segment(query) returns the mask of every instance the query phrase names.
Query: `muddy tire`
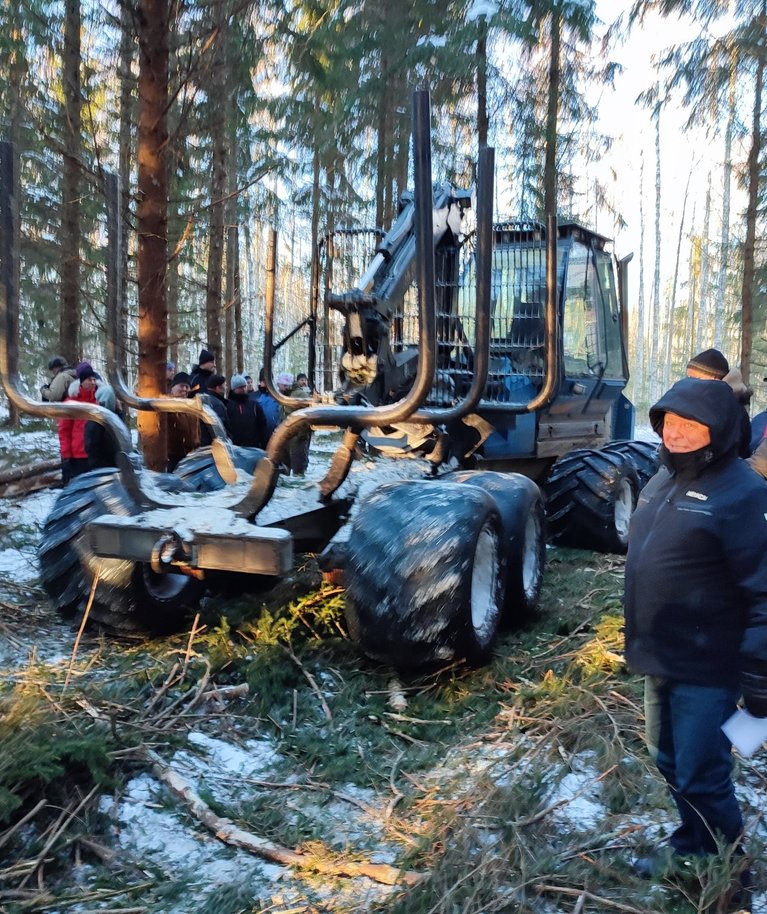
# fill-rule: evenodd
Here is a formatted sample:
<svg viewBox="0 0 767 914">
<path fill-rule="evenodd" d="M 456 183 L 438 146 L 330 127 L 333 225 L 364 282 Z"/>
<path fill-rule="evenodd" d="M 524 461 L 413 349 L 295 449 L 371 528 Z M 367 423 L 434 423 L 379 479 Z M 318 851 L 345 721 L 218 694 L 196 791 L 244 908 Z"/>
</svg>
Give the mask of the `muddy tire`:
<svg viewBox="0 0 767 914">
<path fill-rule="evenodd" d="M 657 472 L 659 465 L 659 444 L 650 442 L 633 440 L 622 440 L 613 442 L 600 449 L 606 453 L 617 454 L 625 458 L 633 467 L 636 471 L 640 490 L 644 487 L 652 476 Z"/>
<path fill-rule="evenodd" d="M 98 572 L 98 582 L 88 615 L 90 621 L 117 632 L 141 630 L 168 631 L 182 624 L 191 608 L 197 605 L 202 593 L 200 582 L 182 575 L 168 575 L 171 580 L 152 586 L 151 573 L 147 574 L 143 564 L 119 559 L 101 559 L 93 554 L 85 534 L 85 524 L 101 515 L 132 516 L 140 510 L 122 485 L 117 469 L 105 469 L 90 472 L 76 478 L 61 492 L 43 528 L 38 554 L 42 585 L 58 611 L 69 618 L 85 611 L 92 589 L 94 577 Z"/>
<path fill-rule="evenodd" d="M 540 490 L 534 482 L 521 474 L 486 471 L 460 471 L 447 477 L 450 481 L 478 486 L 492 496 L 500 512 L 504 531 L 504 547 L 507 570 L 504 598 L 503 624 L 507 626 L 517 625 L 537 611 L 544 575 L 546 544 L 546 527 L 544 503 Z"/>
<path fill-rule="evenodd" d="M 181 478 L 189 489 L 196 492 L 206 492 L 217 491 L 225 488 L 226 484 L 217 470 L 213 456 L 211 446 L 195 449 L 178 463 L 173 474 Z M 249 475 L 253 473 L 257 464 L 266 454 L 263 450 L 256 448 L 247 448 L 232 445 L 231 449 L 235 466 Z"/>
<path fill-rule="evenodd" d="M 636 504 L 640 483 L 635 469 L 623 455 L 599 450 L 582 449 L 568 453 L 552 467 L 546 487 L 546 511 L 551 541 L 558 545 L 622 554 L 627 551 L 629 522 Z"/>
<path fill-rule="evenodd" d="M 352 523 L 343 563 L 346 586 L 347 618 L 351 635 L 369 655 L 401 669 L 432 667 L 463 658 L 475 665 L 488 659 L 501 622 L 506 571 L 503 522 L 492 497 L 478 487 L 441 481 L 408 481 L 385 484 L 361 504 Z"/>
</svg>

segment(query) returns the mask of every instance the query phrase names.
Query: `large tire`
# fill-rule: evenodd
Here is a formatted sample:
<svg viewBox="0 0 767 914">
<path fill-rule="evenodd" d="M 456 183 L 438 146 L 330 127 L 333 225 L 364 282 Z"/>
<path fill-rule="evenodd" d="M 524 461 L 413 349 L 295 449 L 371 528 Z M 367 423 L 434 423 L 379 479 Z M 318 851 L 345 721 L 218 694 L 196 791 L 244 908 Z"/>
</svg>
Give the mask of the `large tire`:
<svg viewBox="0 0 767 914">
<path fill-rule="evenodd" d="M 226 484 L 216 468 L 211 446 L 196 449 L 186 456 L 175 468 L 174 474 L 182 479 L 191 490 L 197 492 L 206 492 L 217 491 L 225 488 Z M 248 448 L 232 445 L 231 448 L 234 464 L 237 469 L 252 475 L 258 462 L 265 456 L 265 452 L 257 448 Z"/>
<path fill-rule="evenodd" d="M 583 449 L 570 452 L 552 466 L 546 488 L 546 509 L 551 541 L 559 545 L 622 554 L 627 551 L 629 522 L 637 501 L 639 482 L 636 471 L 624 455 L 597 450 Z"/>
<path fill-rule="evenodd" d="M 479 488 L 445 481 L 397 481 L 383 486 L 361 503 L 351 525 L 350 537 L 343 553 L 349 631 L 367 654 L 398 668 L 415 669 L 447 663 L 462 658 L 475 665 L 487 661 L 501 622 L 505 573 L 502 520 L 494 500 Z"/>
<path fill-rule="evenodd" d="M 652 476 L 657 472 L 659 465 L 659 444 L 645 441 L 633 440 L 618 440 L 604 446 L 601 450 L 607 453 L 617 454 L 627 459 L 636 471 L 640 490 L 644 487 Z"/>
<path fill-rule="evenodd" d="M 450 481 L 478 486 L 492 496 L 499 510 L 504 528 L 504 545 L 507 569 L 505 588 L 503 623 L 509 626 L 517 625 L 536 611 L 539 601 L 543 582 L 546 546 L 545 508 L 540 490 L 534 482 L 521 474 L 486 471 L 460 471 L 447 477 Z"/>
<path fill-rule="evenodd" d="M 201 582 L 183 575 L 155 576 L 141 563 L 118 559 L 101 559 L 92 553 L 84 531 L 86 524 L 100 515 L 130 516 L 138 513 L 138 507 L 121 483 L 118 471 L 112 468 L 90 472 L 76 478 L 61 492 L 43 528 L 38 554 L 42 584 L 58 611 L 69 617 L 85 610 L 91 593 L 94 577 L 98 572 L 98 582 L 88 615 L 90 620 L 114 631 L 133 631 L 137 630 L 168 631 L 181 625 L 191 609 L 198 604 L 204 590 Z"/>
</svg>

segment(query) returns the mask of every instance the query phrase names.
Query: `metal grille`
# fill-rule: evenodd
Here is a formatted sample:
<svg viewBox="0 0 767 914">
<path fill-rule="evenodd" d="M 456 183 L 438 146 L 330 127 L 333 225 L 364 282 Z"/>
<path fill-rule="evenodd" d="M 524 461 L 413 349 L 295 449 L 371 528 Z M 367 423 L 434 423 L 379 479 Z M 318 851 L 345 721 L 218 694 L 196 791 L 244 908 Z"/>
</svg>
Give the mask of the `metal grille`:
<svg viewBox="0 0 767 914">
<path fill-rule="evenodd" d="M 544 373 L 544 322 L 546 291 L 546 244 L 544 227 L 537 223 L 514 223 L 495 224 L 491 290 L 491 338 L 489 375 L 483 399 L 494 403 L 527 401 L 540 386 Z M 435 255 L 437 330 L 437 372 L 434 385 L 427 403 L 431 406 L 448 406 L 464 396 L 470 387 L 473 374 L 476 327 L 476 275 L 475 236 L 472 232 L 459 246 L 438 248 Z M 382 233 L 367 229 L 336 233 L 328 239 L 321 257 L 322 292 L 328 290 L 339 293 L 353 289 L 372 258 Z M 418 345 L 417 287 L 413 281 L 395 308 L 390 329 L 392 350 L 399 351 Z M 335 380 L 343 339 L 343 320 L 337 312 L 329 312 L 328 352 Z"/>
<path fill-rule="evenodd" d="M 360 279 L 375 255 L 376 248 L 384 234 L 381 229 L 339 229 L 324 238 L 320 244 L 319 258 L 320 276 L 319 296 L 322 303 L 328 293 L 342 294 L 357 287 Z M 322 389 L 330 392 L 338 382 L 338 373 L 343 344 L 344 326 L 343 316 L 335 310 L 320 307 L 318 312 L 321 322 L 321 331 L 318 336 L 318 347 L 322 349 L 318 354 L 317 363 L 320 368 L 323 382 Z"/>
</svg>

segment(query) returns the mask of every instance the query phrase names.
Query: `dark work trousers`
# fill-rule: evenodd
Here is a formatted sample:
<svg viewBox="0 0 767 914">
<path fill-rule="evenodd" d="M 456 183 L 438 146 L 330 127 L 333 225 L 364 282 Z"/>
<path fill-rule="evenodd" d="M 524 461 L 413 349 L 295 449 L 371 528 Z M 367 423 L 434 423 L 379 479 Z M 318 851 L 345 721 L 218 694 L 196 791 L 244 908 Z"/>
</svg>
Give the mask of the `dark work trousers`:
<svg viewBox="0 0 767 914">
<path fill-rule="evenodd" d="M 732 767 L 731 744 L 720 727 L 734 712 L 739 692 L 734 688 L 686 684 L 649 676 L 645 680 L 645 705 L 648 746 L 660 772 L 668 783 L 682 822 L 672 835 L 669 842 L 674 851 L 681 855 L 699 855 L 717 852 L 717 837 L 732 845 L 742 840 L 743 822 L 731 777 Z"/>
</svg>

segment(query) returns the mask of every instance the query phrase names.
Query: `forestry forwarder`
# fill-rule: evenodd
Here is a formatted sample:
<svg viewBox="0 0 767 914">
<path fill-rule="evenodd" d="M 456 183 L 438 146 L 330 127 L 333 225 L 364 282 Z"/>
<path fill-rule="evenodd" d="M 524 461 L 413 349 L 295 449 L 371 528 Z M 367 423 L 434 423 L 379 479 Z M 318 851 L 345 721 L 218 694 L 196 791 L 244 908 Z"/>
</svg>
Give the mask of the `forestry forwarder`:
<svg viewBox="0 0 767 914">
<path fill-rule="evenodd" d="M 125 431 L 109 411 L 92 404 L 41 404 L 20 393 L 15 372 L 19 292 L 14 286 L 15 228 L 12 224 L 13 155 L 9 144 L 0 144 L 0 329 L 0 375 L 10 401 L 35 416 L 93 418 L 108 427 L 119 443 L 118 470 L 91 471 L 65 487 L 46 523 L 39 551 L 42 583 L 62 613 L 89 612 L 92 619 L 115 628 L 176 626 L 198 603 L 205 590 L 233 572 L 271 580 L 291 570 L 294 551 L 324 551 L 322 564 L 344 569 L 350 632 L 369 654 L 403 668 L 463 659 L 485 661 L 503 621 L 517 618 L 537 605 L 543 575 L 546 516 L 555 542 L 622 552 L 640 483 L 654 470 L 652 447 L 629 441 L 634 411 L 622 393 L 628 377 L 625 352 L 626 312 L 618 297 L 605 239 L 577 225 L 492 224 L 492 149 L 480 152 L 476 232 L 464 232 L 469 196 L 431 185 L 429 93 L 414 93 L 415 191 L 352 292 L 328 295 L 327 304 L 344 316 L 341 386 L 334 405 L 315 405 L 293 412 L 272 435 L 266 452 L 231 446 L 214 416 L 197 401 L 139 398 L 125 385 L 116 367 L 119 224 L 116 180 L 106 181 L 110 218 L 108 375 L 120 398 L 131 408 L 194 412 L 213 429 L 214 446 L 191 455 L 170 475 L 145 471 Z M 306 424 L 346 429 L 316 496 L 280 515 L 279 465 L 291 436 Z M 434 468 L 428 477 L 384 484 L 359 503 L 348 524 L 352 498 L 340 494 L 360 443 L 382 454 L 425 454 Z M 273 395 L 284 401 L 271 382 L 273 287 L 267 296 L 265 374 Z M 416 281 L 418 314 L 408 311 Z"/>
</svg>

